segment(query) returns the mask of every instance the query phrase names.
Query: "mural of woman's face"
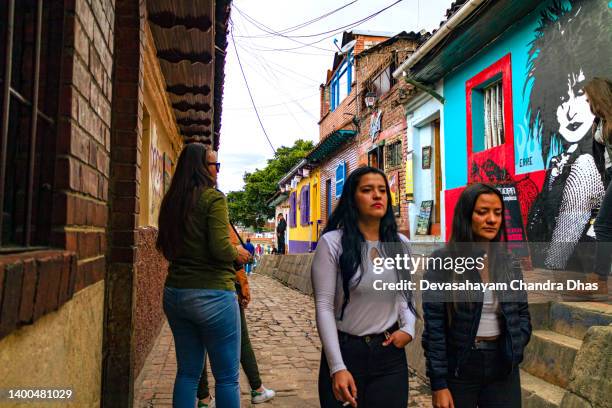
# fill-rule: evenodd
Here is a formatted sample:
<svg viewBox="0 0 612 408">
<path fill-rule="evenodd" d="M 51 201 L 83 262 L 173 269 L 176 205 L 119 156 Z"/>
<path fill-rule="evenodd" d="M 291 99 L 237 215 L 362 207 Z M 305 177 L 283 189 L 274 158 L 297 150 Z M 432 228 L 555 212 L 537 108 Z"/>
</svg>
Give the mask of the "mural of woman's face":
<svg viewBox="0 0 612 408">
<path fill-rule="evenodd" d="M 561 97 L 561 101 L 557 108 L 556 114 L 559 125 L 559 134 L 569 143 L 575 143 L 581 140 L 587 133 L 590 129 L 595 118 L 590 108 L 586 94 L 583 88 L 585 77 L 582 70 L 578 73 L 568 74 L 567 93 Z"/>
</svg>

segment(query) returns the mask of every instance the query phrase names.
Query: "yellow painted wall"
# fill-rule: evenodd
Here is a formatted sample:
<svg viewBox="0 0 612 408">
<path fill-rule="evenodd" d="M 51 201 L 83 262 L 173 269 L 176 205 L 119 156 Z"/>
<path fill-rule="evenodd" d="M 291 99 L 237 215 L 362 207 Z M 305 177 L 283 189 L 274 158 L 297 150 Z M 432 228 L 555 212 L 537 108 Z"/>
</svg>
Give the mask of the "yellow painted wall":
<svg viewBox="0 0 612 408">
<path fill-rule="evenodd" d="M 144 57 L 144 79 L 143 96 L 144 104 L 141 173 L 140 178 L 140 205 L 139 226 L 157 226 L 160 205 L 174 168 L 183 143 L 176 124 L 175 118 L 165 91 L 165 84 L 154 49 L 154 44 L 147 24 L 146 31 L 149 38 L 146 42 Z M 164 175 L 164 160 L 165 156 L 171 161 L 170 171 Z"/>
<path fill-rule="evenodd" d="M 38 319 L 34 325 L 25 326 L 13 332 L 0 341 L 0 388 L 72 388 L 74 399 L 69 403 L 44 403 L 38 404 L 34 402 L 16 403 L 0 402 L 0 407 L 18 407 L 29 408 L 41 406 L 58 407 L 56 406 L 100 407 L 100 395 L 102 352 L 104 289 L 104 281 L 100 281 L 76 293 L 73 298 L 57 310 Z"/>
<path fill-rule="evenodd" d="M 290 191 L 296 193 L 297 203 L 296 215 L 297 223 L 295 228 L 289 227 L 289 241 L 307 241 L 316 242 L 318 239 L 317 222 L 320 218 L 320 174 L 318 169 L 316 169 L 311 171 L 309 177 L 302 178 L 295 189 Z M 302 226 L 300 223 L 301 216 L 300 205 L 300 192 L 303 186 L 310 185 L 310 220 L 313 224 L 309 226 L 307 225 Z"/>
</svg>

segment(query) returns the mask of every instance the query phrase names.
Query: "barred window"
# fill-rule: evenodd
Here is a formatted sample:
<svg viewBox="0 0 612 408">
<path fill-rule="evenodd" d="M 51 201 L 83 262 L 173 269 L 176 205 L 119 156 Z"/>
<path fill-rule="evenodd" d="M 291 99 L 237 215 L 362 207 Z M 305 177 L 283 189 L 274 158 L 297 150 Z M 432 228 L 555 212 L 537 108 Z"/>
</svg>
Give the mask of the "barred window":
<svg viewBox="0 0 612 408">
<path fill-rule="evenodd" d="M 381 72 L 372 80 L 372 87 L 377 97 L 379 97 L 387 93 L 391 89 L 394 84 L 394 79 L 392 75 L 394 68 L 394 64 L 392 63 Z"/>
<path fill-rule="evenodd" d="M 4 253 L 23 248 L 48 245 L 51 228 L 51 210 L 57 118 L 63 19 L 63 1 L 6 0 L 0 8 L 0 100 L 1 118 L 0 149 L 0 206 L 2 213 L 0 220 L 0 246 Z"/>
<path fill-rule="evenodd" d="M 386 146 L 386 159 L 387 167 L 392 167 L 396 166 L 401 165 L 402 161 L 402 149 L 401 151 L 402 144 L 401 139 Z"/>
<path fill-rule="evenodd" d="M 484 138 L 485 136 L 484 144 L 485 150 L 500 145 L 504 143 L 504 117 L 503 113 L 504 107 L 502 81 L 498 81 L 483 89 L 484 97 Z"/>
</svg>

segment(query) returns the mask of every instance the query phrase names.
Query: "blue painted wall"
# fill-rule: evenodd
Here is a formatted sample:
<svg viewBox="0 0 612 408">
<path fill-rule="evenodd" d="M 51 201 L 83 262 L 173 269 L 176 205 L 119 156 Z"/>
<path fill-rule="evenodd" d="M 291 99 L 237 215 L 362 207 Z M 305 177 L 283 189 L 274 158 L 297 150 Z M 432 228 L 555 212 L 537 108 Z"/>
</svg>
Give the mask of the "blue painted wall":
<svg viewBox="0 0 612 408">
<path fill-rule="evenodd" d="M 453 152 L 452 156 L 447 154 L 445 160 L 445 171 L 446 189 L 451 189 L 467 185 L 468 170 L 467 165 L 467 134 L 465 82 L 509 53 L 511 53 L 513 106 L 514 124 L 515 163 L 516 175 L 544 169 L 540 146 L 534 139 L 528 139 L 527 109 L 530 91 L 529 87 L 523 92 L 524 82 L 527 75 L 527 65 L 529 45 L 534 35 L 541 9 L 545 4 L 514 25 L 480 53 L 465 64 L 461 68 L 444 78 L 444 96 L 446 100 L 444 108 L 444 140 L 446 152 Z M 522 165 L 530 158 L 531 165 Z"/>
</svg>

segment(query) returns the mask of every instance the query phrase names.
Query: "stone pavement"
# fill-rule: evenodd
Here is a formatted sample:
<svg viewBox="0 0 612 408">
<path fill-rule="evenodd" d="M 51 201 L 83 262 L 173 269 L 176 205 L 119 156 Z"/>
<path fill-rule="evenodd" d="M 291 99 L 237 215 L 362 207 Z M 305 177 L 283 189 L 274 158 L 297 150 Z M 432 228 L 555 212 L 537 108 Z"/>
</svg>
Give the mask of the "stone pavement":
<svg viewBox="0 0 612 408">
<path fill-rule="evenodd" d="M 264 385 L 277 391 L 276 399 L 260 406 L 267 407 L 301 408 L 318 407 L 317 380 L 321 348 L 316 328 L 313 298 L 287 287 L 275 279 L 263 275 L 253 274 L 250 279 L 252 296 L 252 301 L 246 311 L 250 337 L 256 354 L 261 375 Z M 173 340 L 169 327 L 165 323 L 140 377 L 141 382 L 135 385 L 135 408 L 164 407 L 171 407 L 173 382 L 176 372 L 176 364 Z M 431 407 L 431 402 L 428 392 L 428 388 L 417 376 L 410 376 L 410 407 Z M 251 407 L 248 382 L 241 371 L 242 407 Z M 214 382 L 209 370 L 210 384 L 212 390 Z"/>
</svg>

